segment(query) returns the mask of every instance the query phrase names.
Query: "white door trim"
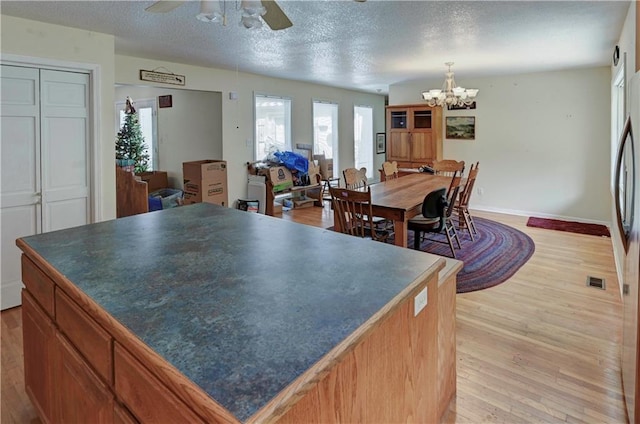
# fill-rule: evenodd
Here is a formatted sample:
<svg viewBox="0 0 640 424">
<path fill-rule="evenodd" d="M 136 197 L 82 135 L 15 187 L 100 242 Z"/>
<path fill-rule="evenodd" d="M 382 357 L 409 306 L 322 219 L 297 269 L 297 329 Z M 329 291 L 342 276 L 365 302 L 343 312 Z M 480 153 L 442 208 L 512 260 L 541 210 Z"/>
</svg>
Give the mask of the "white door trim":
<svg viewBox="0 0 640 424">
<path fill-rule="evenodd" d="M 102 187 L 102 159 L 100 142 L 100 133 L 101 99 L 100 95 L 101 73 L 101 66 L 97 64 L 83 63 L 46 58 L 34 57 L 1 53 L 0 58 L 0 63 L 7 65 L 23 66 L 67 71 L 84 72 L 89 73 L 89 92 L 91 109 L 89 113 L 90 123 L 89 133 L 91 138 L 90 147 L 90 163 L 91 167 L 90 176 L 91 197 L 90 201 L 91 207 L 91 222 L 99 222 L 103 220 L 102 207 L 103 192 Z"/>
</svg>

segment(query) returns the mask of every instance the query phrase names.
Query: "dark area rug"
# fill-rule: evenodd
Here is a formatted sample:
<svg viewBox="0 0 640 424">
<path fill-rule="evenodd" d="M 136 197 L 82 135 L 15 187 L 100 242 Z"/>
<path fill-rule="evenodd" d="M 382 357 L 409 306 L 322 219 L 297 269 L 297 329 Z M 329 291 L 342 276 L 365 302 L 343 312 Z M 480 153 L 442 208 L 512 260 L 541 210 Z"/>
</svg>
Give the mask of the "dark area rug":
<svg viewBox="0 0 640 424">
<path fill-rule="evenodd" d="M 552 219 L 534 217 L 530 217 L 527 222 L 527 226 L 575 233 L 605 237 L 611 237 L 608 228 L 604 225 L 571 221 L 567 221 Z"/>
<path fill-rule="evenodd" d="M 474 235 L 475 241 L 471 241 L 467 231 L 458 231 L 461 241 L 462 249 L 456 249 L 456 259 L 463 261 L 464 266 L 457 276 L 457 293 L 465 293 L 489 288 L 504 282 L 517 272 L 519 268 L 526 263 L 535 251 L 535 244 L 529 236 L 516 229 L 494 221 L 477 217 L 473 217 L 479 235 Z M 451 257 L 451 251 L 446 241 L 446 236 L 429 234 L 429 237 L 445 242 L 441 243 L 428 240 L 424 240 L 421 245 L 421 250 L 426 252 L 444 256 Z M 408 232 L 408 246 L 413 246 L 413 231 Z M 457 226 L 457 220 L 454 216 L 454 221 Z"/>
<path fill-rule="evenodd" d="M 464 265 L 457 277 L 457 293 L 465 293 L 489 288 L 504 282 L 516 273 L 518 269 L 526 263 L 535 251 L 535 244 L 531 238 L 519 230 L 491 220 L 475 217 L 474 221 L 478 231 L 478 235 L 474 235 L 475 241 L 471 241 L 467 231 L 459 231 L 462 248 L 456 250 L 456 259 L 463 261 Z M 434 235 L 430 233 L 429 237 L 445 242 L 445 244 L 428 240 L 424 240 L 421 245 L 421 250 L 426 252 L 444 256 L 451 257 L 451 252 L 444 235 Z M 408 246 L 413 246 L 413 231 L 408 232 Z M 393 237 L 387 241 L 393 243 Z"/>
</svg>

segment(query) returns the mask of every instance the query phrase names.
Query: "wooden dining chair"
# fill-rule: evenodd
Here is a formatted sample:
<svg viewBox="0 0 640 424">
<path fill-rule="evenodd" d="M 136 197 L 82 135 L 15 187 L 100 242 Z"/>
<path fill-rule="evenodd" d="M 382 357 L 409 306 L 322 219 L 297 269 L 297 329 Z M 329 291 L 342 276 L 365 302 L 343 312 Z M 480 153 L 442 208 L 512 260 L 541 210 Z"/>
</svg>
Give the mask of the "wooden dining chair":
<svg viewBox="0 0 640 424">
<path fill-rule="evenodd" d="M 477 177 L 479 166 L 479 162 L 476 162 L 475 166 L 472 164 L 467 177 L 466 182 L 455 205 L 455 211 L 458 217 L 458 226 L 460 230 L 466 229 L 469 233 L 471 240 L 474 241 L 474 236 L 477 232 L 473 218 L 470 213 L 468 208 L 471 195 L 473 191 L 475 181 Z"/>
<path fill-rule="evenodd" d="M 397 161 L 389 162 L 390 161 L 385 161 L 382 165 L 383 173 L 386 181 L 387 180 L 394 179 L 398 178 L 398 166 Z"/>
<path fill-rule="evenodd" d="M 368 181 L 366 175 L 367 169 L 363 167 L 359 169 L 349 168 L 342 170 L 346 188 L 352 190 L 360 189 L 368 187 Z M 372 217 L 372 221 L 376 228 L 381 229 L 385 229 L 392 227 L 393 223 L 381 217 Z"/>
<path fill-rule="evenodd" d="M 364 190 L 350 190 L 345 188 L 335 187 L 329 188 L 331 194 L 334 211 L 334 215 L 337 219 L 342 233 L 365 238 L 369 238 L 378 241 L 384 241 L 388 238 L 389 234 L 386 230 L 377 228 L 373 222 L 371 196 L 371 192 L 369 187 Z"/>
<path fill-rule="evenodd" d="M 461 246 L 460 240 L 455 228 L 451 221 L 451 217 L 459 191 L 461 182 L 461 177 L 457 176 L 453 178 L 451 190 L 447 193 L 447 189 L 443 188 L 430 193 L 424 198 L 422 214 L 415 217 L 408 221 L 408 230 L 414 231 L 414 249 L 420 250 L 421 241 L 426 239 L 434 242 L 447 243 L 451 249 L 452 257 L 456 258 L 455 250 L 453 240 L 455 240 L 459 250 Z M 433 238 L 429 238 L 425 236 L 427 233 L 439 234 L 443 232 L 446 236 L 447 242 Z M 434 211 L 439 214 L 434 217 Z"/>
<path fill-rule="evenodd" d="M 458 175 L 462 176 L 464 172 L 465 166 L 465 161 L 459 161 L 446 159 L 444 160 L 434 160 L 431 167 L 436 175 L 447 176 L 454 177 L 458 172 Z"/>
<path fill-rule="evenodd" d="M 345 183 L 345 187 L 350 190 L 367 187 L 368 183 L 366 175 L 367 169 L 363 167 L 359 169 L 353 168 L 347 168 L 343 171 L 343 175 Z"/>
</svg>

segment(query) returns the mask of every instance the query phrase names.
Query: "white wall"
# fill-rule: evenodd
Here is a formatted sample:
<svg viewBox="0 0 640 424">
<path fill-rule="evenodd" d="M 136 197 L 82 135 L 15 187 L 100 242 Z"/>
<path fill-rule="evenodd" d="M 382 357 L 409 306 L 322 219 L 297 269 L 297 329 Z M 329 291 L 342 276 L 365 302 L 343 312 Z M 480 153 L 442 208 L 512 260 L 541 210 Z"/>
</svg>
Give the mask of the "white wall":
<svg viewBox="0 0 640 424">
<path fill-rule="evenodd" d="M 0 14 L 0 25 L 3 61 L 7 54 L 35 58 L 44 58 L 64 62 L 71 62 L 98 65 L 99 80 L 94 82 L 98 87 L 98 99 L 95 99 L 100 106 L 99 122 L 95 122 L 99 149 L 93 154 L 97 159 L 95 166 L 99 175 L 100 185 L 94 194 L 100 198 L 98 209 L 95 214 L 98 220 L 115 218 L 115 171 L 113 142 L 115 144 L 113 95 L 114 77 L 114 37 L 110 35 L 75 29 L 7 16 Z"/>
<path fill-rule="evenodd" d="M 292 98 L 292 142 L 297 143 L 312 143 L 312 99 L 330 100 L 339 104 L 340 168 L 352 166 L 354 162 L 353 133 L 353 105 L 371 105 L 374 109 L 374 134 L 385 130 L 385 121 L 384 96 L 365 93 L 324 86 L 211 68 L 207 68 L 168 62 L 116 55 L 116 82 L 120 84 L 141 84 L 138 78 L 140 69 L 149 70 L 164 67 L 176 74 L 187 76 L 185 89 L 222 92 L 222 131 L 223 143 L 222 158 L 228 162 L 229 201 L 232 205 L 237 198 L 246 198 L 246 164 L 253 161 L 253 140 L 254 136 L 253 117 L 253 92 L 284 96 Z M 238 100 L 229 100 L 229 91 L 238 92 Z M 384 160 L 384 155 L 377 155 L 376 167 L 379 168 Z"/>
<path fill-rule="evenodd" d="M 170 187 L 183 189 L 182 162 L 209 159 L 222 159 L 222 101 L 220 92 L 199 91 L 139 86 L 120 85 L 115 88 L 115 101 L 124 101 L 130 95 L 134 101 L 144 99 L 155 99 L 157 104 L 157 97 L 163 95 L 172 95 L 172 108 L 157 108 L 158 161 L 158 170 L 167 171 Z"/>
<path fill-rule="evenodd" d="M 457 69 L 456 82 L 462 86 L 480 89 L 476 110 L 444 111 L 444 116 L 476 116 L 476 137 L 475 141 L 443 140 L 443 158 L 463 160 L 469 164 L 480 161 L 480 170 L 471 202 L 471 208 L 500 211 L 526 215 L 543 216 L 611 224 L 611 216 L 609 186 L 610 164 L 609 160 L 610 118 L 610 68 L 597 68 L 473 79 L 465 78 L 463 69 Z M 410 82 L 390 86 L 389 104 L 420 103 L 419 96 L 423 89 L 441 87 L 445 75 L 441 79 Z M 480 196 L 477 189 L 482 189 L 485 194 Z"/>
</svg>

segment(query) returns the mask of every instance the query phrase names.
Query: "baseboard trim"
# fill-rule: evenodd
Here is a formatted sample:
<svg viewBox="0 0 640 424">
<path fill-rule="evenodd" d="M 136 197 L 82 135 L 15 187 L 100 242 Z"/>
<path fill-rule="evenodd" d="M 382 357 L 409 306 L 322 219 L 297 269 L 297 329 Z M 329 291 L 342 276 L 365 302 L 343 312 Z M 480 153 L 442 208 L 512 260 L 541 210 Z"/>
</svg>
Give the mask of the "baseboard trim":
<svg viewBox="0 0 640 424">
<path fill-rule="evenodd" d="M 537 212 L 518 210 L 488 207 L 484 206 L 475 206 L 470 209 L 475 210 L 489 212 L 506 214 L 520 216 L 525 216 L 529 217 L 532 216 L 551 219 L 557 219 L 561 220 L 604 225 L 611 231 L 611 222 L 607 222 L 598 220 L 585 219 L 585 218 L 551 214 Z"/>
</svg>

